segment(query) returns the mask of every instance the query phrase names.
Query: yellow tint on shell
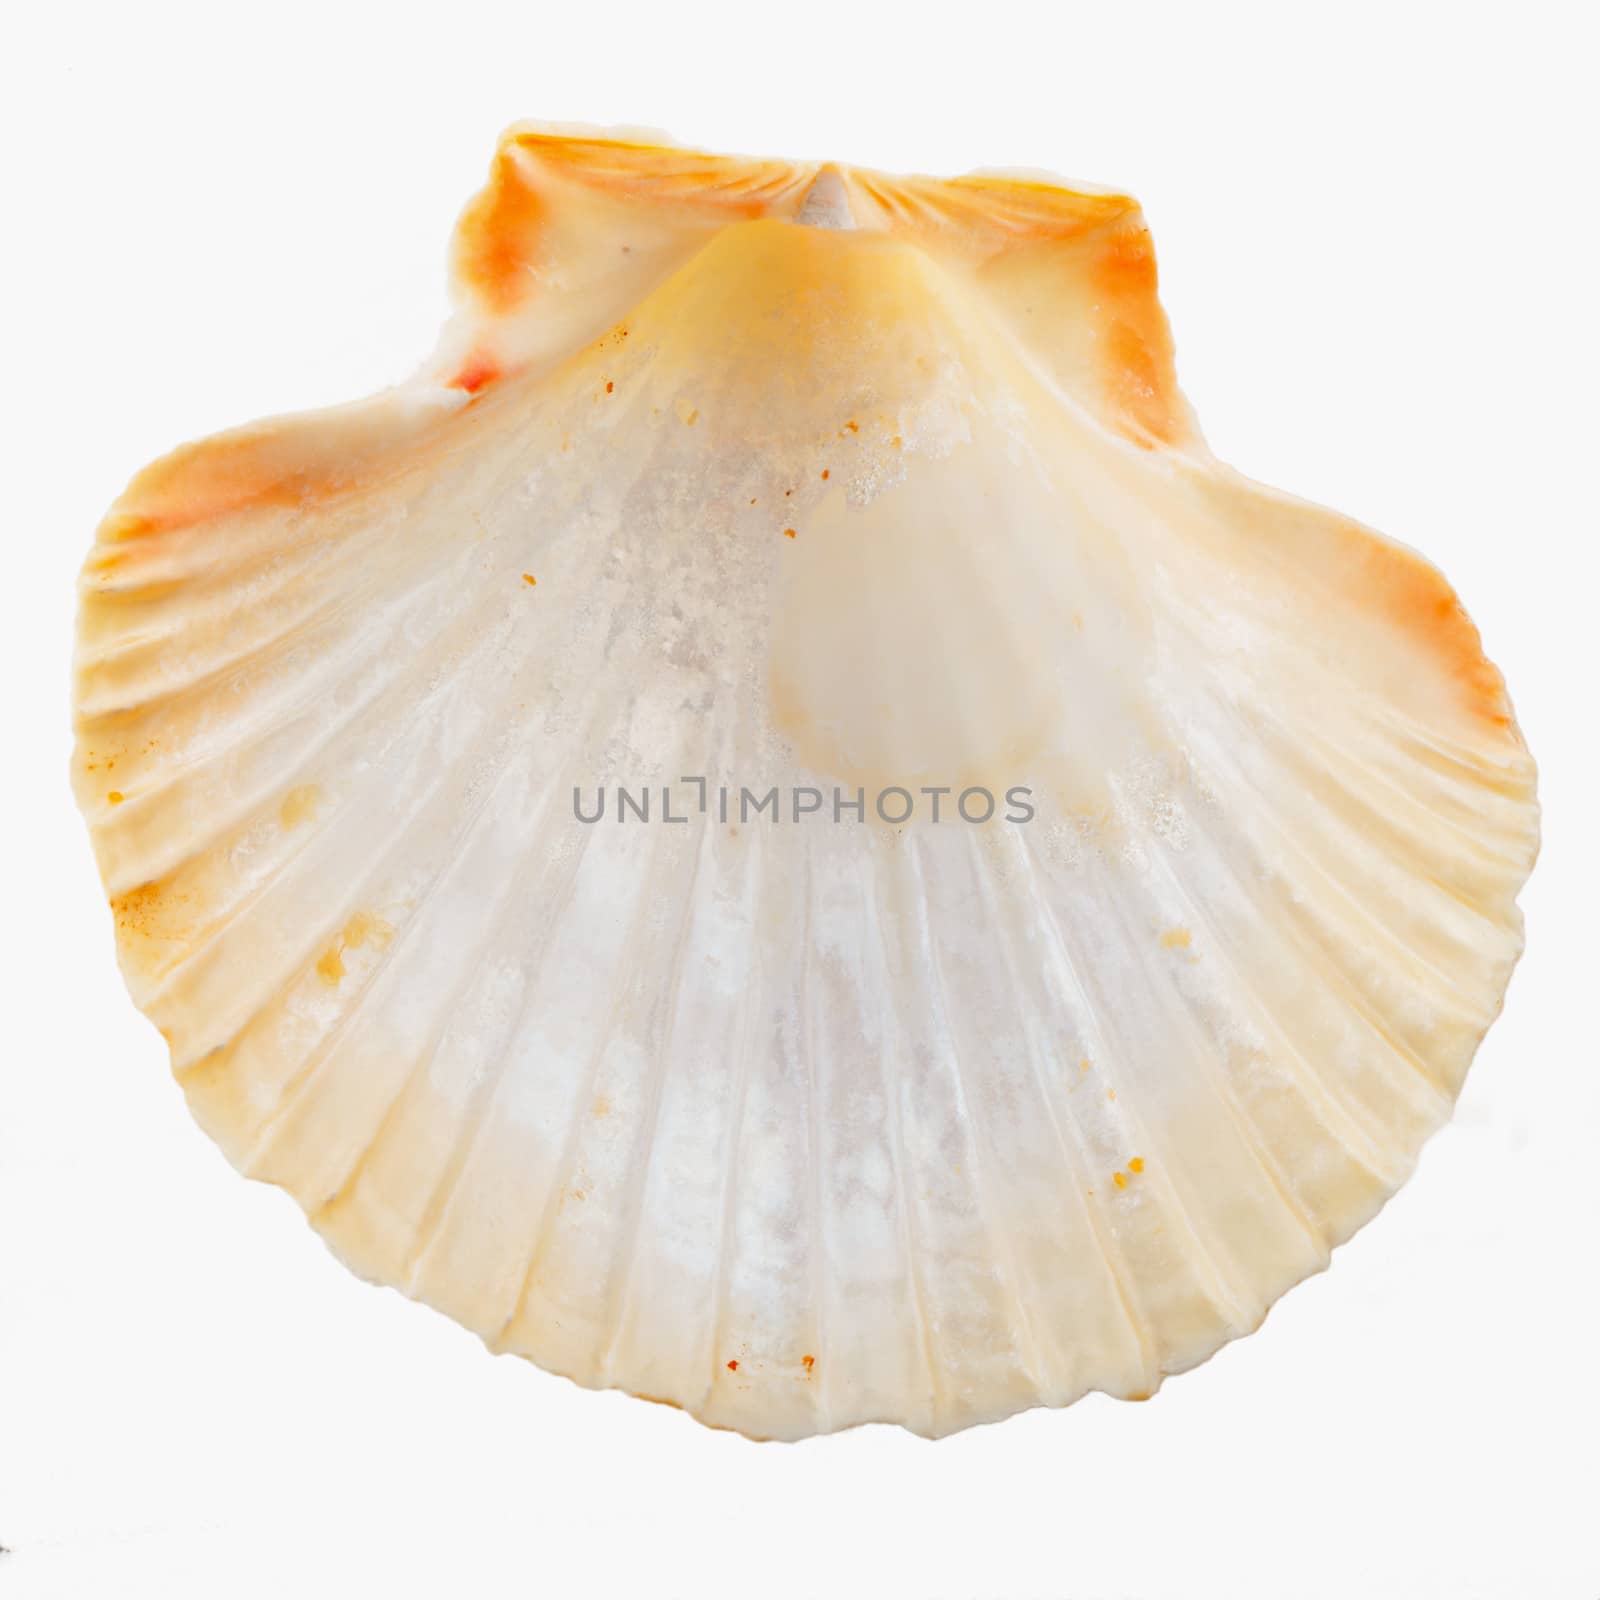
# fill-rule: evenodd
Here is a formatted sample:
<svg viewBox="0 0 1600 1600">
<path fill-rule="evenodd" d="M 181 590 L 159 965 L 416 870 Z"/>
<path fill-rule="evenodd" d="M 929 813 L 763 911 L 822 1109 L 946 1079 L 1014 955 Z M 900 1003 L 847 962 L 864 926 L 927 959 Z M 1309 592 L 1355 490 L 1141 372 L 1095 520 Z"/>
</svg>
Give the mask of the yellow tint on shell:
<svg viewBox="0 0 1600 1600">
<path fill-rule="evenodd" d="M 83 571 L 76 665 L 74 783 L 104 879 L 129 992 L 162 1032 L 194 1115 L 242 1172 L 286 1187 L 344 1261 L 556 1373 L 677 1405 L 708 1424 L 785 1439 L 880 1419 L 933 1435 L 1099 1390 L 1137 1400 L 1244 1332 L 1383 1205 L 1449 1111 L 1522 947 L 1516 899 L 1538 846 L 1534 772 L 1499 675 L 1448 582 L 1420 556 L 1345 518 L 1242 479 L 1209 454 L 1177 385 L 1148 230 L 1128 196 L 1029 177 L 898 178 L 833 164 L 724 158 L 648 140 L 522 127 L 508 133 L 455 238 L 456 315 L 419 376 L 364 403 L 251 425 L 181 449 L 139 473 L 106 517 Z M 893 821 L 872 800 L 890 788 L 917 808 Z M 974 822 L 956 802 L 972 790 L 998 803 Z"/>
</svg>

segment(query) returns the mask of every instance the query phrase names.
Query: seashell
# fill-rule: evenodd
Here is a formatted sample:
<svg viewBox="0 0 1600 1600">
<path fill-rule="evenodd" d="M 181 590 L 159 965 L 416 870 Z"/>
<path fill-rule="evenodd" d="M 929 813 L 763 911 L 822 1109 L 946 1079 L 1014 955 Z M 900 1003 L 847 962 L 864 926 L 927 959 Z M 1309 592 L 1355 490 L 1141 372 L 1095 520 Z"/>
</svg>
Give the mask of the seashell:
<svg viewBox="0 0 1600 1600">
<path fill-rule="evenodd" d="M 1211 457 L 1177 388 L 1147 228 L 1127 196 L 1030 177 L 905 178 L 526 127 L 510 132 L 454 240 L 459 313 L 419 377 L 362 404 L 250 426 L 180 450 L 139 474 L 102 524 L 81 583 L 74 768 L 134 1002 L 161 1028 L 194 1115 L 243 1173 L 286 1187 L 343 1260 L 557 1374 L 675 1403 L 707 1423 L 785 1440 L 881 1419 L 931 1436 L 1096 1390 L 1138 1399 L 1244 1332 L 1380 1208 L 1447 1115 L 1521 948 L 1517 895 L 1536 854 L 1535 775 L 1498 674 L 1446 580 L 1421 557 L 1346 519 L 1245 480 Z"/>
</svg>

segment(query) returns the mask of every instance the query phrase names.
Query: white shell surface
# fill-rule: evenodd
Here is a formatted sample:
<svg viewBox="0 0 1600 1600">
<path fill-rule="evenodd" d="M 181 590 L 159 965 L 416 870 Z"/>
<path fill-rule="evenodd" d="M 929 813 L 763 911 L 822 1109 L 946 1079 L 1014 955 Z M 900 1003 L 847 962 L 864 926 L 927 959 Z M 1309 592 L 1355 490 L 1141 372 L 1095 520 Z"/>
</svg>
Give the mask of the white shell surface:
<svg viewBox="0 0 1600 1600">
<path fill-rule="evenodd" d="M 84 574 L 75 767 L 135 1001 L 164 1031 L 195 1115 L 243 1172 L 285 1186 L 344 1260 L 556 1372 L 678 1404 L 710 1423 L 783 1439 L 884 1419 L 932 1435 L 1095 1390 L 1140 1397 L 1244 1331 L 1384 1203 L 1448 1112 L 1521 948 L 1515 898 L 1536 851 L 1535 777 L 1498 679 L 1447 584 L 1420 558 L 1345 519 L 1242 480 L 1209 456 L 1176 392 L 1143 229 L 1131 201 L 1011 179 L 906 181 L 531 132 L 511 135 L 460 239 L 464 309 L 433 368 L 366 404 L 225 435 L 149 468 L 109 516 Z"/>
</svg>

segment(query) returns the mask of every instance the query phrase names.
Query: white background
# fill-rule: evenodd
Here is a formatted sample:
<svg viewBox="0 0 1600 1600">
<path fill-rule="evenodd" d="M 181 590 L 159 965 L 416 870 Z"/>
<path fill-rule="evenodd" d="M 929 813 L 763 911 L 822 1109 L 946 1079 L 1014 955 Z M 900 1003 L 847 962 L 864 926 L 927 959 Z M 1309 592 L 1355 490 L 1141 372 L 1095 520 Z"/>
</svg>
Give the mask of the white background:
<svg viewBox="0 0 1600 1600">
<path fill-rule="evenodd" d="M 1194 5 L 911 8 L 878 3 L 582 5 L 343 6 L 35 6 L 8 25 L 3 89 L 5 268 L 4 780 L 6 1030 L 0 1064 L 0 1536 L 0 1596 L 693 1596 L 901 1596 L 974 1600 L 1594 1600 L 1600 1595 L 1595 1154 L 1600 1128 L 1596 744 L 1596 123 L 1578 6 Z M 238 1179 L 188 1119 L 158 1038 L 122 996 L 103 899 L 66 783 L 73 579 L 99 515 L 134 469 L 181 440 L 266 413 L 346 399 L 398 378 L 429 350 L 444 309 L 444 244 L 504 125 L 520 116 L 656 125 L 704 146 L 940 172 L 1015 163 L 1131 188 L 1153 224 L 1184 382 L 1217 453 L 1252 475 L 1337 506 L 1427 551 L 1455 582 L 1508 679 L 1543 778 L 1545 854 L 1525 896 L 1529 949 L 1451 1125 L 1388 1211 L 1247 1339 L 1139 1407 L 1095 1399 L 930 1444 L 881 1427 L 797 1446 L 757 1445 L 619 1395 L 594 1395 L 483 1348 L 445 1319 L 346 1275 L 282 1194 Z"/>
</svg>

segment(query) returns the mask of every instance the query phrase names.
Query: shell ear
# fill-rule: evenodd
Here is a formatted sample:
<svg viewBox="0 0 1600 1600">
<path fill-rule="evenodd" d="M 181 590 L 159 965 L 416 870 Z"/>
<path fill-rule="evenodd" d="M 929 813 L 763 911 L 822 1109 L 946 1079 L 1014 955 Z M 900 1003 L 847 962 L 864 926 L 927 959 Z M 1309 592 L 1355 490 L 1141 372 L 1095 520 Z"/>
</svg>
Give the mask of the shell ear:
<svg viewBox="0 0 1600 1600">
<path fill-rule="evenodd" d="M 658 142 L 554 132 L 522 123 L 502 136 L 486 185 L 461 216 L 452 245 L 452 274 L 463 314 L 446 339 L 445 362 L 457 386 L 475 390 L 507 368 L 552 364 L 604 333 L 718 230 L 734 222 L 761 217 L 788 217 L 799 209 L 813 169 L 805 164 L 712 156 Z"/>
<path fill-rule="evenodd" d="M 1130 202 L 1120 212 L 1095 227 L 1057 237 L 1025 237 L 984 264 L 979 281 L 1006 322 L 1067 393 L 1106 426 L 1143 448 L 1190 448 L 1201 443 L 1198 427 L 1176 381 L 1172 335 L 1157 296 L 1157 273 L 1151 236 L 1138 207 Z"/>
</svg>

